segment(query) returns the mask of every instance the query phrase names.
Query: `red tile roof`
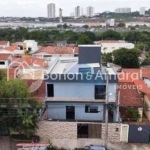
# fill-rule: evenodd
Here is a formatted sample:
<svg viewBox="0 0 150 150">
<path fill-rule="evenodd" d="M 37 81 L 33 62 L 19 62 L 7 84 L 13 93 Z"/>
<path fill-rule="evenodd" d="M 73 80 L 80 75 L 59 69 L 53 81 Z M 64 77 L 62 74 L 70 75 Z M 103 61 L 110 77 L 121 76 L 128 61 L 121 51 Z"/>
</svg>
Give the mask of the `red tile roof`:
<svg viewBox="0 0 150 150">
<path fill-rule="evenodd" d="M 20 63 L 23 63 L 24 61 L 24 65 L 33 66 L 34 64 L 42 67 L 47 67 L 48 66 L 47 62 L 46 62 L 42 59 L 30 56 L 22 58 L 13 58 L 13 62 L 14 62 L 12 66 L 10 67 L 16 67 L 20 65 Z"/>
<path fill-rule="evenodd" d="M 41 52 L 45 52 L 51 54 L 71 54 L 78 53 L 78 47 L 58 47 L 49 46 L 45 47 L 42 47 L 37 51 L 33 54 L 36 54 Z"/>
<path fill-rule="evenodd" d="M 10 54 L 4 54 L 0 53 L 0 60 L 6 60 L 12 55 Z"/>
<path fill-rule="evenodd" d="M 140 96 L 138 92 L 135 84 L 133 83 L 118 83 L 118 92 L 120 92 L 120 99 L 119 97 L 120 102 L 120 106 L 131 107 L 138 107 L 142 106 L 142 102 L 140 98 Z"/>
<path fill-rule="evenodd" d="M 0 41 L 0 45 L 8 45 L 6 44 L 10 41 Z"/>
<path fill-rule="evenodd" d="M 4 49 L 12 52 L 15 50 L 18 50 L 18 45 L 12 45 L 14 46 L 10 46 Z"/>
</svg>

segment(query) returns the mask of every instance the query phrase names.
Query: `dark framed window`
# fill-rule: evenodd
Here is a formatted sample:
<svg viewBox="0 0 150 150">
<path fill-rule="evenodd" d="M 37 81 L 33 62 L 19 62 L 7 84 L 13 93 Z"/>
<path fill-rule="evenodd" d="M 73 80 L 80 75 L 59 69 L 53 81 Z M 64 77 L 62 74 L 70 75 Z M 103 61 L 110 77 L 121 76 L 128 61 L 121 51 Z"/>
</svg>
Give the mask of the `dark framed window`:
<svg viewBox="0 0 150 150">
<path fill-rule="evenodd" d="M 5 62 L 2 62 L 1 60 L 0 65 L 5 65 Z"/>
<path fill-rule="evenodd" d="M 77 127 L 77 132 L 78 138 L 88 138 L 88 124 L 78 124 Z"/>
<path fill-rule="evenodd" d="M 47 96 L 50 97 L 54 97 L 54 85 L 52 84 L 47 84 Z"/>
<path fill-rule="evenodd" d="M 79 68 L 79 73 L 87 74 L 85 73 L 91 73 L 91 68 Z"/>
<path fill-rule="evenodd" d="M 85 113 L 98 113 L 98 107 L 96 106 L 90 106 L 86 105 L 85 108 Z"/>
<path fill-rule="evenodd" d="M 105 99 L 106 93 L 106 85 L 95 85 L 95 99 Z"/>
</svg>

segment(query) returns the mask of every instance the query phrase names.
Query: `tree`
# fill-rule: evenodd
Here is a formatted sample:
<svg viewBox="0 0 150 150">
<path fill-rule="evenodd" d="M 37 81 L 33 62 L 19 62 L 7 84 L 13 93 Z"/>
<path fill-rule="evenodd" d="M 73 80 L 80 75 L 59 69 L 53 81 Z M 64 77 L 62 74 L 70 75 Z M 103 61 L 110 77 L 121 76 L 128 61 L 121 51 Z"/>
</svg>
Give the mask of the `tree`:
<svg viewBox="0 0 150 150">
<path fill-rule="evenodd" d="M 63 28 L 65 29 L 69 27 L 68 26 L 65 22 L 65 24 L 63 24 Z"/>
<path fill-rule="evenodd" d="M 123 39 L 119 32 L 117 32 L 112 30 L 108 30 L 104 32 L 103 31 L 103 35 L 102 33 L 103 40 L 122 40 Z"/>
<path fill-rule="evenodd" d="M 142 63 L 141 66 L 143 66 L 150 65 L 150 58 L 146 58 Z"/>
<path fill-rule="evenodd" d="M 27 86 L 23 81 L 16 79 L 8 81 L 4 79 L 0 80 L 0 104 L 7 106 L 4 108 L 0 107 L 0 111 L 1 121 L 2 121 L 1 126 L 9 126 L 9 129 L 18 133 L 27 135 L 28 137 L 35 134 L 37 127 L 38 120 L 37 119 L 38 111 L 41 107 L 41 106 L 35 99 L 31 97 L 29 90 Z M 13 107 L 16 106 L 18 107 Z"/>
<path fill-rule="evenodd" d="M 122 48 L 118 50 L 116 50 L 113 52 L 114 56 L 114 63 L 118 65 L 119 65 L 124 68 L 139 68 L 139 63 L 138 58 L 141 52 L 139 50 L 135 49 L 130 49 Z"/>
<path fill-rule="evenodd" d="M 79 44 L 91 44 L 92 42 L 89 38 L 88 36 L 83 34 L 83 35 L 80 36 L 77 42 Z"/>
<path fill-rule="evenodd" d="M 84 25 L 81 27 L 86 29 L 90 27 L 87 25 Z"/>
<path fill-rule="evenodd" d="M 4 79 L 6 76 L 6 74 L 4 70 L 0 70 L 0 81 Z"/>
<path fill-rule="evenodd" d="M 145 50 L 145 51 L 149 51 L 149 46 L 147 44 L 141 43 L 137 43 L 135 46 L 136 48 L 142 51 Z"/>
<path fill-rule="evenodd" d="M 94 33 L 89 31 L 87 31 L 83 33 L 88 36 L 91 41 L 95 41 L 96 39 L 96 37 Z"/>
<path fill-rule="evenodd" d="M 121 22 L 117 24 L 117 28 L 118 27 L 124 28 L 125 27 L 125 23 Z"/>
<path fill-rule="evenodd" d="M 102 58 L 103 62 L 109 63 L 107 62 L 113 62 L 112 53 L 104 53 L 102 56 Z"/>
</svg>

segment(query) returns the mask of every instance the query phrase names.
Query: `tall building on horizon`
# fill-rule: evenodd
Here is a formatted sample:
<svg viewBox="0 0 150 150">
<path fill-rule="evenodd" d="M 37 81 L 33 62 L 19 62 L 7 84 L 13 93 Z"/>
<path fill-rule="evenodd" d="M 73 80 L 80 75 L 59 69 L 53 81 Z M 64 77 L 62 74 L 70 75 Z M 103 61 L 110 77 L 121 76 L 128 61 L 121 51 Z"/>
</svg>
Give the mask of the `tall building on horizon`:
<svg viewBox="0 0 150 150">
<path fill-rule="evenodd" d="M 116 10 L 115 8 L 115 13 L 131 13 L 131 8 L 117 8 Z"/>
<path fill-rule="evenodd" d="M 140 9 L 140 13 L 139 11 L 140 15 L 144 15 L 145 17 L 145 13 L 146 9 L 145 7 L 141 7 Z"/>
<path fill-rule="evenodd" d="M 80 15 L 81 10 L 80 6 L 77 6 L 75 9 L 75 17 L 78 17 L 76 18 L 80 17 L 81 13 Z"/>
<path fill-rule="evenodd" d="M 51 18 L 55 18 L 56 17 L 55 14 L 55 4 L 53 3 L 51 3 L 47 5 L 47 14 L 48 16 L 46 17 Z"/>
<path fill-rule="evenodd" d="M 87 8 L 87 16 L 90 17 L 94 16 L 94 8 L 90 6 L 88 7 Z"/>
</svg>

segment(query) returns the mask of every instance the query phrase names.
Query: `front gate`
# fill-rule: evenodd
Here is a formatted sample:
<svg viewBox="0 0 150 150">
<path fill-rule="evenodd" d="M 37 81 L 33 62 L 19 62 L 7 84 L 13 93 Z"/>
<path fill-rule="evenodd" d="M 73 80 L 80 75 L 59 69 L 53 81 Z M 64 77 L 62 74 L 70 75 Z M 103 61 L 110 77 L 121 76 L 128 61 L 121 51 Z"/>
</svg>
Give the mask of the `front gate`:
<svg viewBox="0 0 150 150">
<path fill-rule="evenodd" d="M 150 125 L 129 125 L 129 129 L 128 140 L 129 143 L 150 143 Z"/>
</svg>

